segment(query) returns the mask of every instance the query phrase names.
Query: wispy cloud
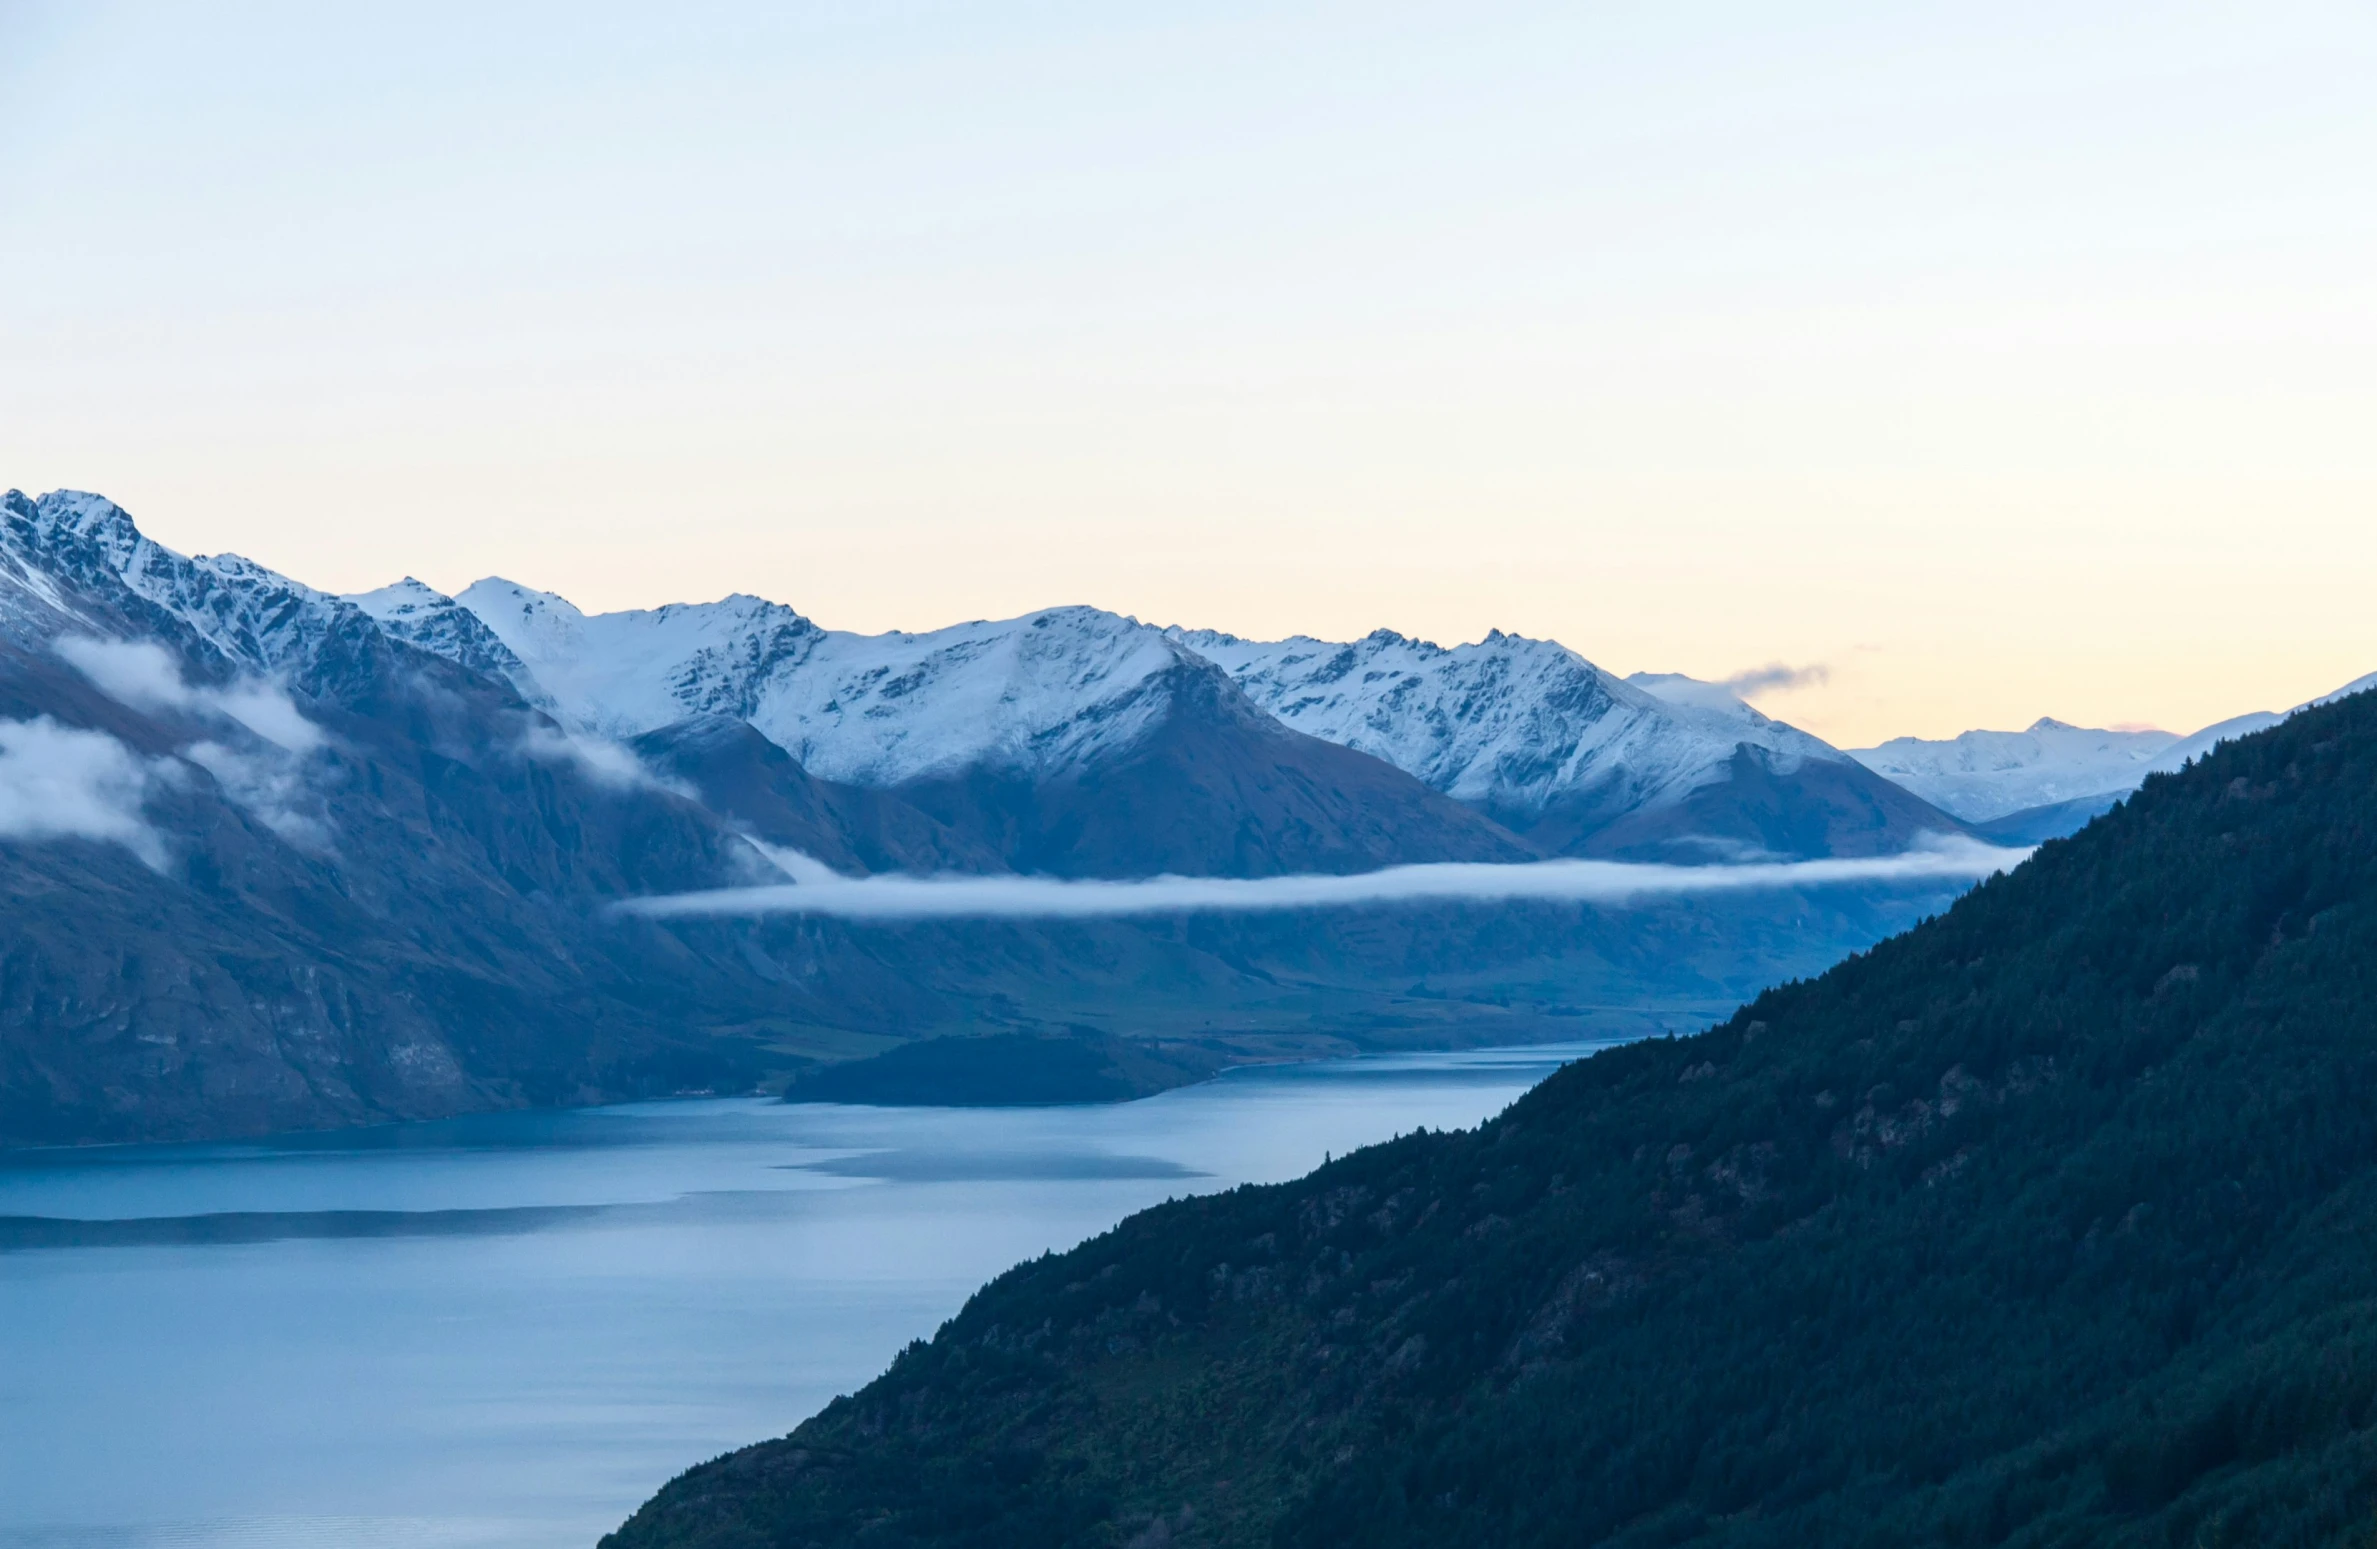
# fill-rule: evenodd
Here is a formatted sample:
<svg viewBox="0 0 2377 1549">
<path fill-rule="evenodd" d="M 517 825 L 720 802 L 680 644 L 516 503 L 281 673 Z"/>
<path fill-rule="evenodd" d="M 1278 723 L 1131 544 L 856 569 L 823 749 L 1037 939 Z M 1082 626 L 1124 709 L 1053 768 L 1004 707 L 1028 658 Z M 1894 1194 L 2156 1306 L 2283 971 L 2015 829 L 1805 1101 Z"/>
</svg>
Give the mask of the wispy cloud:
<svg viewBox="0 0 2377 1549">
<path fill-rule="evenodd" d="M 244 678 L 227 687 L 189 684 L 184 678 L 179 663 L 166 649 L 152 642 L 70 637 L 57 642 L 57 653 L 104 693 L 131 708 L 150 711 L 173 710 L 238 722 L 256 735 L 294 754 L 310 753 L 324 744 L 325 732 L 304 716 L 284 689 L 259 679 Z"/>
<path fill-rule="evenodd" d="M 163 841 L 141 813 L 150 786 L 173 766 L 145 759 L 106 733 L 65 727 L 45 716 L 25 721 L 0 721 L 0 838 L 44 840 L 77 837 L 122 844 L 153 869 L 163 870 L 166 859 Z"/>
<path fill-rule="evenodd" d="M 302 713 L 288 693 L 278 685 L 250 676 L 223 687 L 188 683 L 175 656 L 154 642 L 69 637 L 58 642 L 57 653 L 108 696 L 131 708 L 148 712 L 169 711 L 244 728 L 258 740 L 201 738 L 180 749 L 181 756 L 213 776 L 228 797 L 284 839 L 319 853 L 333 849 L 333 835 L 304 781 L 304 759 L 326 743 L 326 733 Z"/>
<path fill-rule="evenodd" d="M 285 840 L 318 854 L 329 854 L 335 847 L 333 831 L 316 798 L 306 785 L 299 761 L 279 751 L 245 752 L 208 739 L 181 748 L 181 756 L 212 775 L 228 797 Z"/>
<path fill-rule="evenodd" d="M 688 784 L 654 771 L 626 746 L 590 734 L 569 732 L 541 719 L 531 722 L 521 741 L 521 751 L 542 763 L 571 765 L 594 784 L 612 790 L 650 789 L 697 800 L 696 794 Z"/>
<path fill-rule="evenodd" d="M 798 859 L 805 876 L 785 885 L 743 887 L 632 900 L 617 907 L 652 918 L 797 914 L 884 921 L 972 918 L 1078 919 L 1200 912 L 1261 912 L 1443 902 L 1572 901 L 1619 905 L 1656 898 L 1866 882 L 1975 880 L 2018 863 L 2030 853 L 1955 839 L 1894 856 L 1726 866 L 1681 866 L 1569 860 L 1522 864 L 1445 863 L 1405 866 L 1352 875 L 1296 875 L 1251 879 L 1170 876 L 1124 881 L 1008 877 L 884 875 L 860 878 L 836 877 L 805 856 Z"/>
<path fill-rule="evenodd" d="M 1722 686 L 1739 697 L 1748 698 L 1762 693 L 1783 692 L 1823 685 L 1829 681 L 1830 669 L 1826 664 L 1817 663 L 1795 666 L 1778 661 L 1736 673 L 1722 680 Z"/>
</svg>

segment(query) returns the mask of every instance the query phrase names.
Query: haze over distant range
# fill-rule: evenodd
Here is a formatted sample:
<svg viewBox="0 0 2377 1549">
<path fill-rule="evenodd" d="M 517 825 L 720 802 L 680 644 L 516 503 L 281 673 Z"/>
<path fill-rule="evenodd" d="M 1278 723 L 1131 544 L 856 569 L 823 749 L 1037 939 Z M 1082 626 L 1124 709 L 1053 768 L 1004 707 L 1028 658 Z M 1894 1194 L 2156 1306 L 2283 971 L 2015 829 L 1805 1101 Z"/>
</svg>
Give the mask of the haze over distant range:
<svg viewBox="0 0 2377 1549">
<path fill-rule="evenodd" d="M 0 7 L 0 73 L 11 102 L 0 180 L 18 239 L 0 247 L 0 464 L 23 486 L 107 489 L 185 552 L 248 552 L 339 592 L 412 571 L 450 592 L 479 574 L 527 575 L 596 611 L 743 592 L 793 599 L 835 629 L 921 628 L 1075 601 L 1241 635 L 1560 638 L 1622 673 L 1821 666 L 1760 706 L 1841 746 L 2034 720 L 2195 728 L 2244 707 L 2292 705 L 2367 669 L 2377 503 L 2377 237 L 2361 190 L 2377 141 L 2365 104 L 2377 26 L 2364 7 L 1996 7 L 1963 15 L 1872 7 L 1511 8 L 1417 19 L 1348 8 L 1158 16 L 1074 8 L 422 7 L 372 14 L 270 4 L 229 13 L 39 4 Z"/>
</svg>

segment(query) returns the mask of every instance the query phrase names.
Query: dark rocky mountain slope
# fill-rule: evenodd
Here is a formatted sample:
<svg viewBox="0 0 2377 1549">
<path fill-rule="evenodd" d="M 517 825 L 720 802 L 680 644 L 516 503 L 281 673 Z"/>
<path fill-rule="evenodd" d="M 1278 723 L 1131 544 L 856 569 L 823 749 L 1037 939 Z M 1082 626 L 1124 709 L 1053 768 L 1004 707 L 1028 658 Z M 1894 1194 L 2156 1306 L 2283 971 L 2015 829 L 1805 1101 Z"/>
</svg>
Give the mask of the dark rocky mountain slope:
<svg viewBox="0 0 2377 1549">
<path fill-rule="evenodd" d="M 772 984 L 733 953 L 600 912 L 606 898 L 700 884 L 738 869 L 742 844 L 686 799 L 591 777 L 571 762 L 522 752 L 519 708 L 480 682 L 362 635 L 352 656 L 329 653 L 316 666 L 343 679 L 343 701 L 305 698 L 305 714 L 324 739 L 300 758 L 230 726 L 124 706 L 50 658 L 0 646 L 0 715 L 110 739 L 143 769 L 148 850 L 82 836 L 0 846 L 0 1143 L 247 1133 L 755 1082 L 767 1063 L 753 1042 L 777 1007 Z"/>
<path fill-rule="evenodd" d="M 1289 729 L 1256 708 L 1218 668 L 1184 661 L 1149 683 L 1166 707 L 1149 731 L 1124 749 L 1049 780 L 986 769 L 898 786 L 895 793 L 953 828 L 991 839 L 1010 868 L 1021 872 L 1080 877 L 1172 874 L 1242 876 L 1364 871 L 1388 865 L 1438 861 L 1513 862 L 1541 858 L 1537 850 L 1488 818 L 1374 757 Z"/>
<path fill-rule="evenodd" d="M 2377 693 L 2314 708 L 2167 777 L 1930 921 L 1811 980 L 1768 991 L 1698 1037 L 1637 1043 L 1572 1065 L 1476 1132 L 1414 1135 L 1346 1157 L 1297 1182 L 1178 1202 L 999 1278 L 877 1381 L 790 1435 L 691 1470 L 606 1541 L 610 1549 L 1232 1545 L 1318 1546 L 2363 1545 L 2377 1516 Z"/>
<path fill-rule="evenodd" d="M 1869 856 L 1901 852 L 1931 836 L 1972 833 L 1966 825 L 1853 761 L 1795 758 L 1743 741 L 1725 762 L 1723 777 L 1694 788 L 1668 804 L 1636 808 L 1612 819 L 1588 808 L 1554 806 L 1512 821 L 1524 838 L 1549 853 L 1642 861 L 1699 862 L 1778 857 Z"/>
</svg>

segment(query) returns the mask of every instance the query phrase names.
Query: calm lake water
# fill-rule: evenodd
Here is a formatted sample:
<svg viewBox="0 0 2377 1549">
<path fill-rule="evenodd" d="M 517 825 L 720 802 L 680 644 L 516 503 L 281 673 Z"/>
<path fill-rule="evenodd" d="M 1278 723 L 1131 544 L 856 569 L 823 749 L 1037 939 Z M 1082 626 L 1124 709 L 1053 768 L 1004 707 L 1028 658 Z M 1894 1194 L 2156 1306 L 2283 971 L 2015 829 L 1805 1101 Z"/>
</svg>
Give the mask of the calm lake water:
<svg viewBox="0 0 2377 1549">
<path fill-rule="evenodd" d="M 733 1446 L 775 1435 L 874 1376 L 907 1340 L 928 1336 L 982 1281 L 1021 1259 L 1073 1244 L 1166 1197 L 1293 1177 L 1341 1151 L 1414 1129 L 1474 1125 L 1589 1045 L 1388 1057 L 1242 1071 L 1127 1106 L 1014 1110 L 885 1109 L 722 1100 L 494 1116 L 247 1144 L 0 1153 L 0 1545 L 7 1549 L 206 1549 L 330 1545 L 367 1549 L 586 1549 L 675 1472 Z"/>
</svg>

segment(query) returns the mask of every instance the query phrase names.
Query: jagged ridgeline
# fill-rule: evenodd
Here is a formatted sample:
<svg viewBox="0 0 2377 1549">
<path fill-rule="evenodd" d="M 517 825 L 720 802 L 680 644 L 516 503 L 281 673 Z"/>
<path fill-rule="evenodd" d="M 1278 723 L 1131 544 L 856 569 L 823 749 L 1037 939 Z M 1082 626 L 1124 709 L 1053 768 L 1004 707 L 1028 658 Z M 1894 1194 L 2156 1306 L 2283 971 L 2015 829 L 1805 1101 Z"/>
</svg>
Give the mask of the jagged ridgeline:
<svg viewBox="0 0 2377 1549">
<path fill-rule="evenodd" d="M 1356 873 L 1401 863 L 1520 862 L 1566 852 L 1675 858 L 1884 854 L 1963 826 L 1819 742 L 1740 705 L 1669 705 L 1545 641 L 1442 650 L 1384 636 L 1358 650 L 1306 642 L 1240 665 L 1330 739 L 1290 726 L 1174 634 L 1082 607 L 916 635 L 850 636 L 755 598 L 588 617 L 552 595 L 488 581 L 453 599 L 413 581 L 342 599 L 235 556 L 181 556 L 97 495 L 6 493 L 0 518 L 0 1144 L 210 1137 L 680 1092 L 767 1089 L 919 1039 L 932 1048 L 857 1079 L 938 1094 L 994 1056 L 1018 1065 L 975 1084 L 1043 1100 L 1127 1095 L 1239 1060 L 1623 1033 L 1695 1023 L 1766 982 L 1814 969 L 1945 902 L 1958 881 L 1825 888 L 1628 908 L 1499 904 L 1104 921 L 649 920 L 613 907 L 637 897 L 787 880 L 766 845 L 847 875 L 905 871 L 1106 878 Z M 1352 744 L 1388 707 L 1399 707 L 1377 752 Z"/>
<path fill-rule="evenodd" d="M 994 1281 L 932 1340 L 795 1432 L 688 1472 L 605 1542 L 611 1547 L 1217 1545 L 1319 1546 L 2368 1544 L 2377 1515 L 2377 694 L 2360 693 L 2223 748 L 1912 930 L 1809 981 L 1766 992 L 1706 1034 L 1617 1048 L 1567 1068 L 1475 1133 L 1415 1135 L 1344 1158 L 1299 1181 L 1166 1205 Z"/>
</svg>

